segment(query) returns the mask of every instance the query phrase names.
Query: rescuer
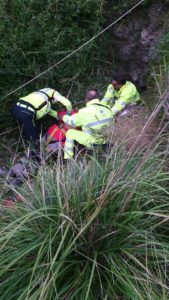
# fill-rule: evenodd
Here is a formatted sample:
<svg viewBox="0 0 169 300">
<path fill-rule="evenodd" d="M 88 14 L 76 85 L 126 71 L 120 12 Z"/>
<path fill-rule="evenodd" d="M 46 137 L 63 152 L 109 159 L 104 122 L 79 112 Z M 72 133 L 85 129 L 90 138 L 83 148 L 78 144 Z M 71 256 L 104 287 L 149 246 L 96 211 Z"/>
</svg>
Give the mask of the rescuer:
<svg viewBox="0 0 169 300">
<path fill-rule="evenodd" d="M 112 80 L 112 83 L 108 85 L 107 90 L 102 100 L 101 99 L 101 103 L 108 105 L 112 108 L 111 109 L 113 114 L 114 115 L 121 111 L 126 107 L 138 104 L 140 100 L 140 96 L 137 90 L 135 85 L 131 82 L 126 80 L 124 76 L 125 75 L 119 74 L 115 75 Z"/>
<path fill-rule="evenodd" d="M 37 119 L 38 120 L 42 118 L 47 114 L 55 118 L 57 118 L 57 112 L 51 108 L 53 104 L 58 102 L 64 105 L 69 113 L 70 111 L 71 113 L 72 107 L 70 101 L 55 90 L 50 88 L 46 88 L 36 91 L 35 91 L 24 97 L 21 97 L 15 105 L 13 106 L 12 111 L 13 116 L 17 119 L 19 123 L 22 127 L 22 134 L 26 141 L 32 141 L 34 144 L 39 138 L 39 131 L 35 123 Z"/>
<path fill-rule="evenodd" d="M 75 141 L 89 149 L 92 149 L 94 145 L 102 145 L 106 143 L 104 135 L 104 128 L 109 126 L 113 119 L 113 115 L 111 109 L 105 104 L 100 102 L 97 96 L 97 92 L 94 88 L 87 91 L 85 96 L 86 106 L 78 111 L 78 113 L 72 116 L 65 115 L 63 118 L 65 124 L 75 127 L 81 127 L 83 131 L 79 131 L 75 129 L 69 129 L 66 134 L 66 139 L 64 149 L 64 159 L 69 159 L 73 157 L 74 153 L 74 143 Z"/>
</svg>

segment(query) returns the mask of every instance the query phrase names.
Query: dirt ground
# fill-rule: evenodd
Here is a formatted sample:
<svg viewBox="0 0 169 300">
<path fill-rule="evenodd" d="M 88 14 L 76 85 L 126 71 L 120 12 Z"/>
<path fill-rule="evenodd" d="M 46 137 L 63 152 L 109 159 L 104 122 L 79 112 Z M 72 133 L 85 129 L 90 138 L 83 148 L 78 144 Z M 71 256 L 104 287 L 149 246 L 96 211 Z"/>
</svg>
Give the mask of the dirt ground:
<svg viewBox="0 0 169 300">
<path fill-rule="evenodd" d="M 135 143 L 137 148 L 138 147 L 148 145 L 152 142 L 153 138 L 159 133 L 160 129 L 160 119 L 155 119 L 150 122 L 149 123 L 150 113 L 144 106 L 140 105 L 139 106 L 133 107 L 130 109 L 126 115 L 116 117 L 114 124 L 112 128 L 113 133 L 112 142 L 115 142 L 125 144 L 126 149 L 128 152 Z"/>
</svg>

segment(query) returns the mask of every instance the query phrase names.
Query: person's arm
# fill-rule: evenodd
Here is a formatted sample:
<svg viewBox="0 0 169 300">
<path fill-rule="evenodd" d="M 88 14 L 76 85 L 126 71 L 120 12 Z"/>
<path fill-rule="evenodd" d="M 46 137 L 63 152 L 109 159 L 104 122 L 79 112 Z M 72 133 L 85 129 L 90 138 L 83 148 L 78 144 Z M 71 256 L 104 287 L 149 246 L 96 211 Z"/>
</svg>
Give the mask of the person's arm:
<svg viewBox="0 0 169 300">
<path fill-rule="evenodd" d="M 65 115 L 63 118 L 64 123 L 67 125 L 74 127 L 81 127 L 82 125 L 82 120 L 83 118 L 80 110 L 79 112 L 71 116 Z"/>
<path fill-rule="evenodd" d="M 111 107 L 114 102 L 114 94 L 115 92 L 113 87 L 112 84 L 109 84 L 108 86 L 105 94 L 101 101 L 102 104 L 109 105 Z"/>
<path fill-rule="evenodd" d="M 111 108 L 113 115 L 117 114 L 119 112 L 124 109 L 126 105 L 125 101 L 121 100 L 123 99 L 118 99 L 117 101 L 116 99 L 114 106 Z"/>
<path fill-rule="evenodd" d="M 55 110 L 51 109 L 50 110 L 48 113 L 51 117 L 57 118 L 57 112 Z"/>
<path fill-rule="evenodd" d="M 116 100 L 114 105 L 111 110 L 112 110 L 113 115 L 114 115 L 124 109 L 128 104 L 132 103 L 132 100 L 135 95 L 133 95 L 133 88 L 130 86 L 128 86 L 124 88 L 120 94 L 118 99 Z"/>
<path fill-rule="evenodd" d="M 65 106 L 68 112 L 71 112 L 72 110 L 72 106 L 71 102 L 67 98 L 63 96 L 59 93 L 56 91 L 55 90 L 54 96 L 54 100 L 57 102 L 59 102 Z"/>
</svg>

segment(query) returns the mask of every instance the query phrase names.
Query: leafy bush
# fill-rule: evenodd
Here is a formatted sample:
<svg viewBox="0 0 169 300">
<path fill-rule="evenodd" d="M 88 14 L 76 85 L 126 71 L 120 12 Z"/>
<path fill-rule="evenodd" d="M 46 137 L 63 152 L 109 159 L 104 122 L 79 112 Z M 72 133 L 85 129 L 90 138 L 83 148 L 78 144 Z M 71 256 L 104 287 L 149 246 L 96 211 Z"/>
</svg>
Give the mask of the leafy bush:
<svg viewBox="0 0 169 300">
<path fill-rule="evenodd" d="M 19 87 L 64 58 L 96 34 L 102 29 L 104 18 L 102 13 L 103 9 L 103 0 L 79 1 L 72 0 L 62 1 L 40 1 L 42 0 L 32 1 L 28 0 L 24 1 L 17 0 L 15 1 L 1 1 L 0 8 L 0 32 L 1 36 L 0 53 L 1 66 L 0 77 L 0 98 Z M 84 86 L 91 85 L 92 80 L 96 81 L 94 69 L 97 69 L 97 63 L 105 52 L 107 47 L 106 37 L 105 35 L 90 43 L 83 49 L 79 51 L 69 59 L 66 60 L 40 77 L 11 96 L 1 100 L 1 117 L 4 117 L 5 122 L 1 123 L 1 130 L 8 126 L 11 120 L 9 110 L 13 102 L 16 102 L 16 98 L 20 97 L 32 91 L 45 86 L 49 86 L 55 88 L 66 96 L 70 89 L 76 91 L 73 94 L 77 100 L 84 91 Z"/>
<path fill-rule="evenodd" d="M 168 199 L 168 184 L 169 174 L 163 170 L 166 159 L 165 152 L 160 154 L 157 150 L 137 152 L 131 157 L 125 158 L 123 151 L 114 148 L 106 160 L 89 159 L 75 162 L 64 167 L 58 163 L 52 169 L 42 166 L 33 186 L 29 181 L 23 190 L 18 191 L 23 197 L 23 204 L 10 209 L 3 210 L 1 214 L 0 233 L 0 288 L 2 300 L 29 299 L 74 299 L 90 300 L 97 299 L 168 299 L 168 266 L 169 258 L 168 235 L 168 212 L 169 208 Z"/>
<path fill-rule="evenodd" d="M 1 26 L 0 30 L 2 34 L 0 51 L 1 67 L 0 82 L 1 80 L 1 88 L 0 92 L 1 96 L 16 88 L 20 84 L 31 79 L 67 55 L 87 41 L 100 30 L 103 23 L 102 10 L 103 0 L 81 1 L 70 0 L 66 1 L 24 1 L 4 1 L 1 5 L 0 20 L 1 18 Z M 50 85 L 60 89 L 66 86 L 65 83 L 70 87 L 71 78 L 77 74 L 82 74 L 87 77 L 95 58 L 99 57 L 98 46 L 102 40 L 97 40 L 87 46 L 84 51 L 79 52 L 74 58 L 66 62 L 43 76 L 29 86 L 29 90 L 46 85 Z"/>
</svg>

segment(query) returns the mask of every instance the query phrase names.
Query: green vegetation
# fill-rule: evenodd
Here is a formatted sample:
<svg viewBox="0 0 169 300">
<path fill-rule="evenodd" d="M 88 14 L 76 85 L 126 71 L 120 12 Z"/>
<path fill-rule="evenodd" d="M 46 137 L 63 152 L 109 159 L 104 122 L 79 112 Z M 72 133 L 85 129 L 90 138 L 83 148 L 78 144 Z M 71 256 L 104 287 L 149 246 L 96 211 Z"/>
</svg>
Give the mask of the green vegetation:
<svg viewBox="0 0 169 300">
<path fill-rule="evenodd" d="M 1 35 L 0 54 L 1 65 L 0 80 L 0 98 L 27 82 L 64 58 L 69 54 L 86 42 L 101 30 L 104 22 L 103 9 L 104 0 L 80 1 L 71 0 L 63 1 L 41 1 L 43 0 L 32 1 L 28 0 L 24 1 L 17 0 L 15 1 L 1 1 L 0 8 L 0 31 Z M 70 89 L 76 99 L 83 95 L 84 89 L 83 83 L 87 86 L 91 84 L 91 78 L 97 79 L 93 76 L 99 65 L 103 64 L 108 42 L 105 35 L 88 44 L 85 48 L 80 51 L 73 56 L 40 77 L 21 90 L 2 101 L 2 104 L 0 116 L 2 120 L 0 127 L 2 129 L 9 125 L 10 115 L 9 108 L 16 98 L 35 89 L 50 85 L 66 95 Z"/>
<path fill-rule="evenodd" d="M 56 163 L 44 162 L 34 178 L 30 177 L 20 188 L 15 189 L 8 186 L 9 190 L 22 198 L 22 202 L 17 202 L 10 208 L 5 207 L 3 191 L 6 190 L 6 183 L 0 179 L 1 194 L 0 214 L 0 300 L 7 300 L 148 300 L 169 300 L 168 270 L 169 260 L 169 232 L 168 228 L 169 212 L 169 195 L 168 146 L 167 135 L 161 135 L 158 130 L 155 139 L 147 146 L 133 147 L 127 154 L 124 139 L 119 146 L 115 143 L 106 158 L 101 155 L 79 157 L 64 166 L 59 156 Z M 1 66 L 0 81 L 0 93 L 1 97 L 17 87 L 28 81 L 68 55 L 104 28 L 107 14 L 111 1 L 97 0 L 59 0 L 43 1 L 19 0 L 11 1 L 5 0 L 0 2 L 0 31 L 2 37 L 0 51 Z M 16 97 L 31 90 L 49 85 L 67 93 L 71 90 L 71 94 L 78 100 L 87 85 L 100 84 L 102 78 L 107 76 L 113 69 L 107 59 L 107 46 L 109 42 L 109 32 L 95 40 L 73 56 L 24 88 L 3 101 L 0 114 L 1 122 L 0 128 L 4 129 L 9 122 L 7 110 Z M 159 101 L 159 96 L 168 89 L 167 85 L 168 67 L 168 35 L 165 35 L 165 44 L 160 44 L 160 52 L 166 56 L 154 66 L 152 75 L 156 83 L 153 94 L 150 88 L 150 93 L 154 100 L 153 105 Z M 120 4 L 116 2 L 112 5 L 116 16 L 136 3 L 130 0 Z M 17 141 L 12 147 L 18 151 L 20 145 Z M 14 156 L 9 144 L 11 160 Z M 143 5 L 148 5 L 150 1 L 145 1 Z M 164 123 L 160 123 L 161 129 Z"/>
<path fill-rule="evenodd" d="M 1 21 L 1 26 L 0 30 L 2 36 L 1 41 L 0 58 L 2 63 L 0 80 L 1 84 L 0 94 L 2 96 L 9 92 L 9 90 L 14 89 L 20 84 L 31 79 L 62 59 L 91 38 L 102 29 L 103 21 L 103 0 L 81 1 L 70 0 L 66 1 L 29 1 L 31 0 L 21 1 L 4 1 L 1 5 L 0 15 Z M 94 60 L 100 58 L 102 54 L 98 51 L 100 43 L 104 44 L 105 37 L 94 41 L 83 50 L 79 52 L 70 60 L 64 63 L 38 79 L 38 81 L 27 87 L 29 90 L 39 86 L 43 86 L 49 83 L 60 88 L 66 87 L 70 88 L 74 76 L 83 76 L 87 79 L 92 70 L 91 65 L 94 65 Z"/>
<path fill-rule="evenodd" d="M 92 0 L 88 1 L 78 0 L 62 0 L 58 1 L 54 0 L 48 1 L 40 0 L 32 1 L 28 0 L 22 1 L 18 0 L 12 1 L 5 0 L 0 2 L 0 32 L 1 36 L 0 49 L 0 59 L 1 63 L 0 80 L 0 99 L 23 84 L 31 80 L 50 67 L 63 59 L 89 40 L 106 27 L 109 19 L 110 7 L 113 14 L 113 20 L 115 20 L 129 8 L 136 4 L 135 0 L 119 4 L 101 0 Z M 110 77 L 113 69 L 113 52 L 108 59 L 108 48 L 113 42 L 109 30 L 88 44 L 69 59 L 67 59 L 28 85 L 1 101 L 2 103 L 0 117 L 3 121 L 0 126 L 2 130 L 9 125 L 10 115 L 9 108 L 16 98 L 21 96 L 35 89 L 50 85 L 60 91 L 65 95 L 71 90 L 71 96 L 72 100 L 81 98 L 86 87 L 93 85 L 100 86 L 101 82 L 105 76 Z M 110 22 L 112 21 L 112 16 Z"/>
<path fill-rule="evenodd" d="M 152 54 L 152 61 L 149 68 L 150 72 L 149 71 L 150 76 L 150 80 L 148 84 L 148 91 L 147 96 L 149 100 L 148 99 L 149 104 L 148 102 L 149 107 L 154 107 L 159 100 L 157 96 L 158 95 L 162 96 L 163 94 L 168 92 L 168 84 L 169 64 L 169 52 L 168 48 L 169 44 L 169 34 L 166 29 L 166 31 L 166 32 L 159 41 L 159 42 L 156 49 L 155 48 Z M 169 29 L 169 25 L 165 25 L 168 26 L 168 31 Z M 168 103 L 168 99 L 166 99 L 167 101 Z"/>
<path fill-rule="evenodd" d="M 169 173 L 165 171 L 167 152 L 159 150 L 160 145 L 150 150 L 140 149 L 126 158 L 123 151 L 115 146 L 106 161 L 94 158 L 87 157 L 80 161 L 75 161 L 64 167 L 59 162 L 52 168 L 42 167 L 33 186 L 28 181 L 23 189 L 19 189 L 18 193 L 23 196 L 23 203 L 17 205 L 12 209 L 6 209 L 1 212 L 0 237 L 0 288 L 2 300 L 42 299 L 46 300 L 61 299 L 77 300 L 112 299 L 140 300 L 145 299 L 168 299 L 169 294 L 167 281 L 168 277 L 169 250 L 168 237 L 168 217 L 169 205 L 168 201 L 169 191 L 168 187 Z"/>
</svg>

